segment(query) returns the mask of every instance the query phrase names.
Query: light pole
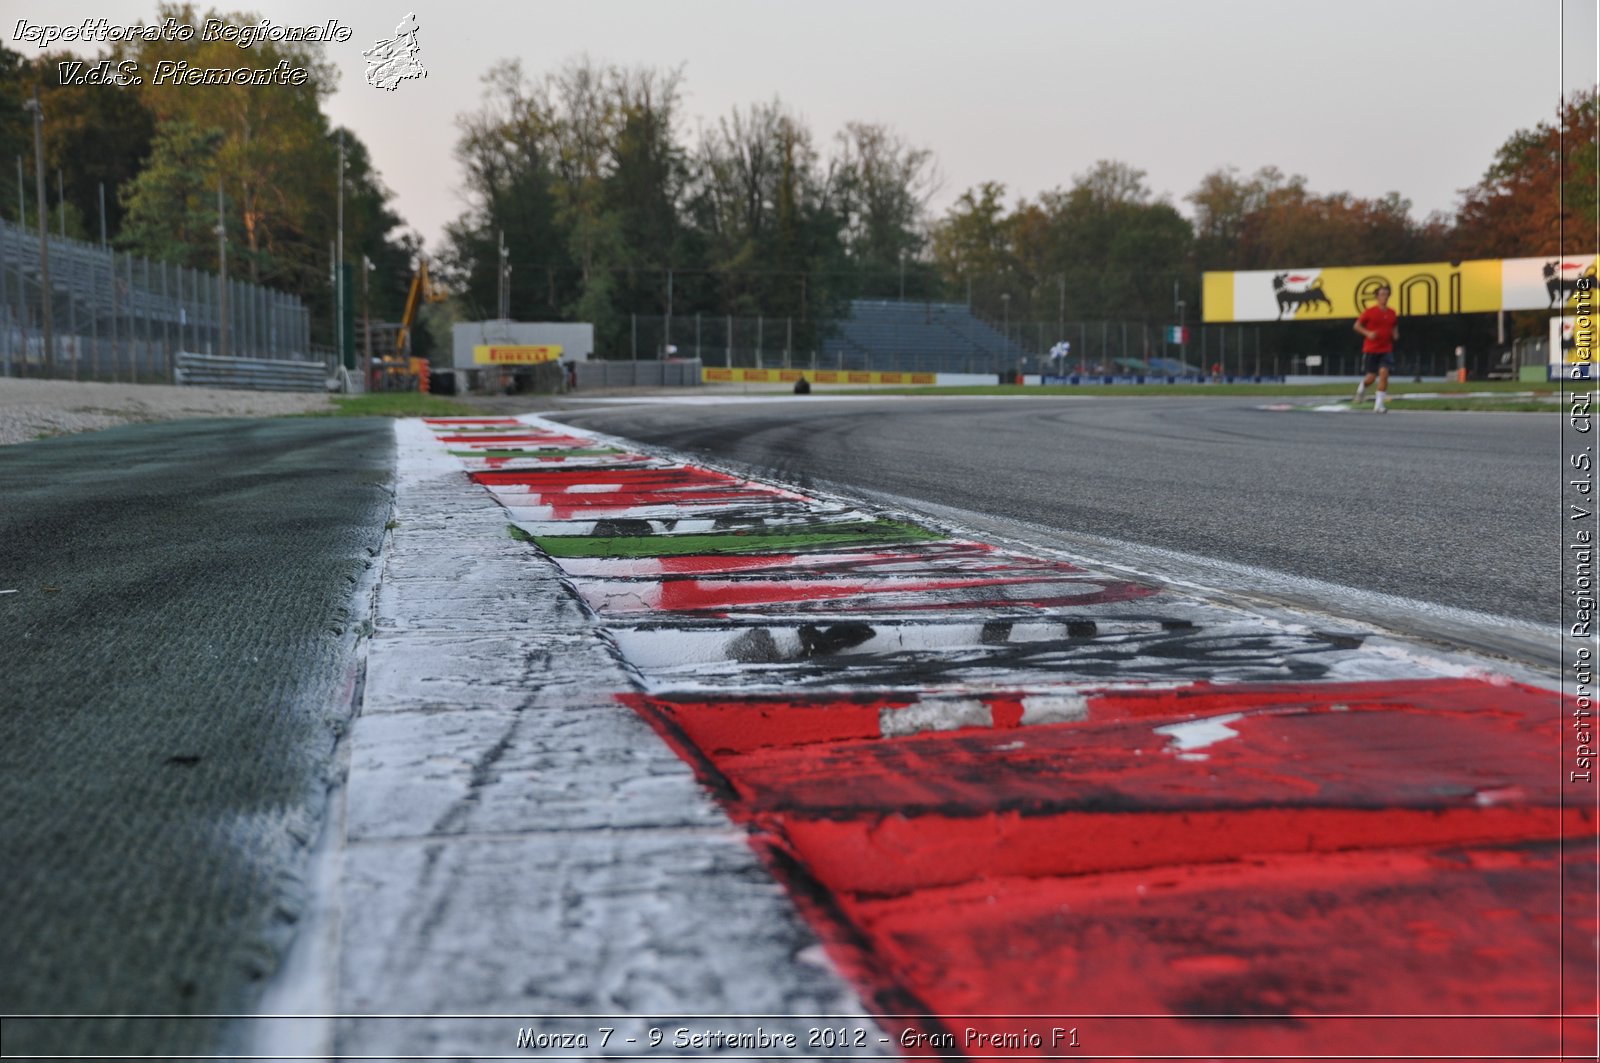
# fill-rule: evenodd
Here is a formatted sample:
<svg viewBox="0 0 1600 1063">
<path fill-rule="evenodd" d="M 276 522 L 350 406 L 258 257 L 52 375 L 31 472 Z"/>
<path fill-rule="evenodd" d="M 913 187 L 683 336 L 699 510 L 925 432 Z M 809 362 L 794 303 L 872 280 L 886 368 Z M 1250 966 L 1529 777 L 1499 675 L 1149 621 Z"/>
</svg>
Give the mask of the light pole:
<svg viewBox="0 0 1600 1063">
<path fill-rule="evenodd" d="M 344 231 L 344 195 L 346 164 L 344 131 L 341 127 L 339 136 L 337 181 L 335 275 L 336 345 L 339 363 L 347 369 L 353 368 L 353 351 L 346 349 L 346 318 L 347 314 L 345 284 Z"/>
<path fill-rule="evenodd" d="M 42 106 L 36 85 L 33 98 L 24 104 L 33 114 L 36 172 L 36 193 L 39 230 L 42 335 L 43 345 L 42 360 L 48 376 L 55 376 L 56 366 L 53 326 L 53 302 L 50 278 L 47 236 L 47 218 L 45 192 L 45 171 L 42 132 Z"/>
<path fill-rule="evenodd" d="M 364 342 L 365 364 L 370 369 L 372 358 L 372 335 L 370 317 L 369 286 L 370 273 L 375 267 L 369 257 L 363 253 L 362 259 L 363 265 L 363 288 L 362 292 L 363 308 Z"/>
<path fill-rule="evenodd" d="M 216 232 L 218 243 L 219 278 L 218 283 L 218 348 L 221 356 L 226 357 L 230 354 L 229 331 L 230 326 L 229 315 L 227 254 L 224 191 L 220 176 L 217 191 L 217 217 Z"/>
<path fill-rule="evenodd" d="M 1009 307 L 1010 297 L 1009 293 L 1002 293 L 1003 315 L 1003 345 L 1002 350 L 1005 355 L 1009 356 Z"/>
<path fill-rule="evenodd" d="M 505 242 L 503 228 L 499 233 L 499 311 L 498 316 L 501 321 L 509 321 L 509 279 L 511 267 L 508 261 L 509 251 Z"/>
<path fill-rule="evenodd" d="M 1180 299 L 1177 303 L 1179 322 L 1180 359 L 1187 372 L 1186 352 L 1186 343 L 1187 339 L 1185 325 L 1185 317 L 1186 305 L 1185 301 Z"/>
</svg>

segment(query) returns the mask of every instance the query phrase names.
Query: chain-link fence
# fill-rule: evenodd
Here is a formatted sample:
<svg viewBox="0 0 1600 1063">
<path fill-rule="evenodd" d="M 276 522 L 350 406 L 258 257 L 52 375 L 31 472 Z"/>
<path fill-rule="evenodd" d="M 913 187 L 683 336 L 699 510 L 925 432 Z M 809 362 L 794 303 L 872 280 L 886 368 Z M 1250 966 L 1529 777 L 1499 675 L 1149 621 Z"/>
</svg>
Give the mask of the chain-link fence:
<svg viewBox="0 0 1600 1063">
<path fill-rule="evenodd" d="M 814 366 L 830 331 L 829 323 L 791 317 L 743 317 L 701 314 L 670 317 L 637 314 L 629 316 L 629 329 L 623 350 L 612 355 L 636 360 L 699 359 L 707 366 L 769 367 Z"/>
<path fill-rule="evenodd" d="M 696 314 L 670 318 L 657 315 L 630 315 L 627 347 L 620 356 L 633 359 L 698 358 L 708 367 L 842 369 L 990 374 L 999 371 L 1039 372 L 1058 369 L 1092 373 L 1200 371 L 1202 351 L 1197 333 L 1189 347 L 1167 342 L 1165 330 L 1145 322 L 1105 321 L 1056 322 L 987 320 L 971 313 L 963 304 L 860 300 L 853 304 L 850 317 L 834 321 Z M 1209 335 L 1211 353 L 1226 354 L 1231 372 L 1256 371 L 1238 363 L 1245 338 Z M 1191 368 L 1182 368 L 1185 352 Z"/>
<path fill-rule="evenodd" d="M 223 282 L 218 275 L 112 251 L 82 241 L 51 235 L 47 240 L 47 262 L 41 258 L 39 233 L 0 219 L 0 375 L 111 381 L 172 382 L 175 354 L 180 351 L 268 359 L 320 360 L 311 347 L 309 312 L 296 296 L 240 281 Z M 48 265 L 48 298 L 44 277 Z"/>
</svg>

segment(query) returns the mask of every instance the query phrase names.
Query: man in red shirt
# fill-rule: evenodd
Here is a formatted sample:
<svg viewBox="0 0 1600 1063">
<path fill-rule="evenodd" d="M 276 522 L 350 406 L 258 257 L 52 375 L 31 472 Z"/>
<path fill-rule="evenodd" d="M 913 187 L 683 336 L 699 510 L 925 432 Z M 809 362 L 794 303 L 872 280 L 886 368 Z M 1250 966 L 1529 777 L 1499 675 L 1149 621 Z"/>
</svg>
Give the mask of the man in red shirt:
<svg viewBox="0 0 1600 1063">
<path fill-rule="evenodd" d="M 1391 290 L 1386 283 L 1377 289 L 1375 294 L 1377 303 L 1363 311 L 1354 324 L 1354 329 L 1364 337 L 1363 349 L 1364 377 L 1358 387 L 1354 402 L 1359 404 L 1364 398 L 1367 387 L 1376 381 L 1375 413 L 1386 413 L 1387 386 L 1393 362 L 1393 343 L 1398 338 L 1397 313 L 1388 307 Z"/>
</svg>

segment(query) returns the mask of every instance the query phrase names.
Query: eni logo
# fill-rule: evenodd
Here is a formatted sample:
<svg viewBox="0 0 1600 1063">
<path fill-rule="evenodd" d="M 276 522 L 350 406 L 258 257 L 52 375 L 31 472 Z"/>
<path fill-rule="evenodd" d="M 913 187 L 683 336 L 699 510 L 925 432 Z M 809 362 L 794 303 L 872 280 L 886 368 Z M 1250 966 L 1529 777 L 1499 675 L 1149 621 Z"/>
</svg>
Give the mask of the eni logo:
<svg viewBox="0 0 1600 1063">
<path fill-rule="evenodd" d="M 1402 316 L 1460 313 L 1462 305 L 1461 261 L 1452 261 L 1447 270 L 1415 273 L 1402 277 L 1395 283 L 1382 274 L 1369 274 L 1358 281 L 1354 288 L 1352 301 L 1358 314 L 1377 302 L 1376 294 L 1379 288 L 1387 286 L 1392 289 L 1395 309 Z"/>
<path fill-rule="evenodd" d="M 1320 275 L 1291 275 L 1286 272 L 1273 276 L 1272 283 L 1278 308 L 1278 317 L 1281 321 L 1286 310 L 1291 311 L 1291 317 L 1295 317 L 1300 308 L 1315 309 L 1319 304 L 1332 311 L 1332 304 L 1325 294 Z"/>
</svg>

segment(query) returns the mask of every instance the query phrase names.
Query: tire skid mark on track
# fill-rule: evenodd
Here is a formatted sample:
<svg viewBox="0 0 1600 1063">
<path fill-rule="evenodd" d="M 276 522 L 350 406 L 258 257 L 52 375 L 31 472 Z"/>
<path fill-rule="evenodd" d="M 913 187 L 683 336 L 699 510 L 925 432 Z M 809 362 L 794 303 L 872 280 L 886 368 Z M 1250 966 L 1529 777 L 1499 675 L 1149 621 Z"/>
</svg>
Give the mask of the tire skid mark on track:
<svg viewBox="0 0 1600 1063">
<path fill-rule="evenodd" d="M 640 690 L 618 693 L 688 762 L 765 857 L 892 1033 L 946 1058 L 1048 1054 L 1051 1023 L 994 1016 L 1052 1016 L 1093 1033 L 1093 1054 L 1551 1055 L 1562 1037 L 1593 1041 L 1595 1024 L 1557 1015 L 1594 1006 L 1576 998 L 1595 959 L 1596 921 L 1569 917 L 1594 890 L 1594 867 L 1560 845 L 1595 831 L 1590 809 L 1565 807 L 1549 758 L 1563 723 L 1559 695 L 1494 675 L 1477 665 L 1370 644 L 1361 632 L 1326 631 L 948 535 L 900 518 L 632 449 L 629 443 L 530 418 L 429 421 L 441 439 L 471 438 L 517 456 L 460 459 L 532 543 L 554 558 L 639 675 Z M 898 1015 L 914 1002 L 944 1019 Z"/>
</svg>

